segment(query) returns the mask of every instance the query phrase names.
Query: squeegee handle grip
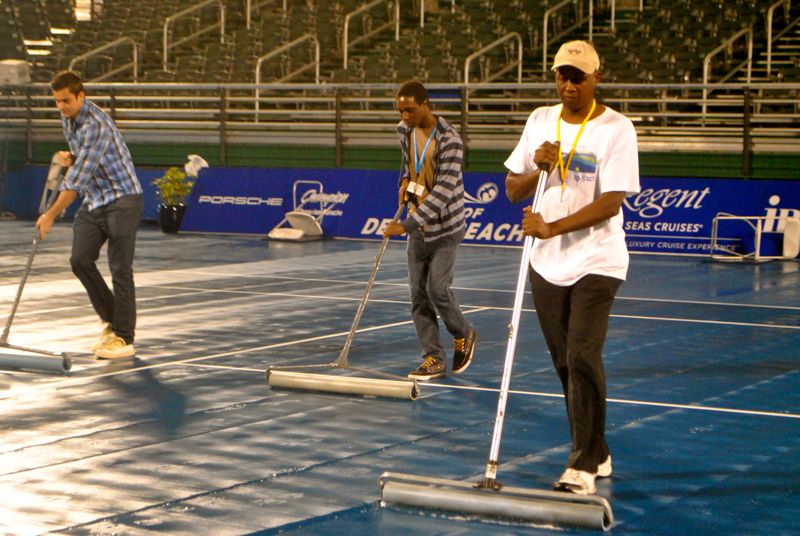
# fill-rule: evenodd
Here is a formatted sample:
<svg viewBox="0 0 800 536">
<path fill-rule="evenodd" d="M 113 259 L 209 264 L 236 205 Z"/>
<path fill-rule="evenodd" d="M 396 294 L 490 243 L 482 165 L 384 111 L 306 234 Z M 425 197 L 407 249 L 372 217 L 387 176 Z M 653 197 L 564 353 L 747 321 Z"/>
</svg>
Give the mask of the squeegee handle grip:
<svg viewBox="0 0 800 536">
<path fill-rule="evenodd" d="M 63 167 L 58 164 L 53 163 L 44 187 L 40 201 L 39 212 L 41 214 L 45 213 L 54 203 L 59 194 L 59 188 L 64 179 L 67 168 Z M 54 173 L 53 168 L 58 168 Z"/>
<path fill-rule="evenodd" d="M 390 237 L 386 236 L 383 239 L 378 253 L 376 257 L 364 292 L 344 345 L 335 363 L 337 366 L 346 367 L 348 363 L 348 358 L 349 352 L 369 296 L 381 263 L 388 245 Z M 397 221 L 401 216 L 405 208 L 405 204 L 401 204 L 393 217 L 393 221 Z"/>
<path fill-rule="evenodd" d="M 509 326 L 509 335 L 499 395 L 497 413 L 495 421 L 489 458 L 486 469 L 485 478 L 494 480 L 496 475 L 501 437 L 509 390 L 517 337 L 530 260 L 531 252 L 534 240 L 532 236 L 526 236 L 524 241 L 517 282 L 511 322 Z M 548 170 L 540 170 L 536 192 L 532 204 L 532 211 L 537 213 L 548 176 Z"/>
</svg>

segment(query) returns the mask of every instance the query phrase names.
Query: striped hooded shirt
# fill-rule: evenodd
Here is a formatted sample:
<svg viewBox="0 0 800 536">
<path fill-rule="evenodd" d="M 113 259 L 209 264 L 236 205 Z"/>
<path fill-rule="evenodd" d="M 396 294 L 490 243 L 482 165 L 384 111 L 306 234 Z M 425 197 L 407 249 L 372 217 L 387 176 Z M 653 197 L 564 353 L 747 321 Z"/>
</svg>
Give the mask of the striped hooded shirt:
<svg viewBox="0 0 800 536">
<path fill-rule="evenodd" d="M 66 140 L 74 157 L 74 161 L 66 176 L 62 189 L 78 191 L 84 199 L 83 204 L 89 210 L 105 206 L 126 195 L 141 194 L 142 189 L 135 172 L 130 153 L 119 131 L 109 116 L 102 110 L 88 99 L 84 98 L 83 104 L 75 119 L 62 117 L 62 124 Z"/>
<path fill-rule="evenodd" d="M 433 187 L 418 208 L 407 217 L 401 224 L 408 234 L 424 225 L 424 242 L 431 243 L 463 231 L 465 227 L 464 206 L 464 189 L 462 175 L 462 166 L 464 147 L 460 136 L 454 127 L 443 118 L 437 116 L 434 137 L 436 144 Z M 402 151 L 401 171 L 398 186 L 405 179 L 410 177 L 408 166 L 409 162 L 410 140 L 412 130 L 401 121 L 397 127 Z"/>
</svg>

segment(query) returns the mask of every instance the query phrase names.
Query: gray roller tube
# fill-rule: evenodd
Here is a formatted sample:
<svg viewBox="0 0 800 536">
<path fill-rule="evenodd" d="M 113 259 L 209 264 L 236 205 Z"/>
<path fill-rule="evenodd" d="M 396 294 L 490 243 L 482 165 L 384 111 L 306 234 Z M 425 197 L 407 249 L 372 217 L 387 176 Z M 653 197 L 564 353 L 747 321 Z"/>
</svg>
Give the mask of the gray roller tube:
<svg viewBox="0 0 800 536">
<path fill-rule="evenodd" d="M 43 372 L 61 374 L 66 374 L 71 368 L 71 359 L 65 355 L 52 357 L 44 356 L 21 352 L 14 352 L 0 347 L 0 368 L 37 372 Z"/>
<path fill-rule="evenodd" d="M 267 369 L 266 378 L 268 384 L 273 387 L 278 387 L 336 393 L 397 398 L 415 400 L 419 394 L 418 382 L 412 381 L 375 379 L 345 376 L 338 376 L 322 374 L 303 373 L 290 371 Z"/>
<path fill-rule="evenodd" d="M 613 525 L 613 514 L 607 500 L 596 496 L 581 496 L 569 493 L 519 488 L 505 487 L 498 491 L 487 489 L 476 489 L 470 483 L 390 473 L 384 473 L 379 482 L 382 502 L 429 509 L 434 509 L 469 514 L 530 522 L 541 525 L 560 527 L 575 527 L 606 531 Z"/>
</svg>

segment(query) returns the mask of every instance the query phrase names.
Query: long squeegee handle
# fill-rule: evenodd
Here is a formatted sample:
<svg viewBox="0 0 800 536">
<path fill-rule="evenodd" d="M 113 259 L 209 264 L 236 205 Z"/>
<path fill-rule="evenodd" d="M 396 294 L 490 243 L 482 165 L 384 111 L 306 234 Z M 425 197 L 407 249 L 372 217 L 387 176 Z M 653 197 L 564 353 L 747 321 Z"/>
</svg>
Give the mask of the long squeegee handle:
<svg viewBox="0 0 800 536">
<path fill-rule="evenodd" d="M 21 299 L 22 293 L 32 268 L 33 261 L 38 248 L 39 238 L 38 229 L 34 229 L 31 249 L 27 259 L 26 265 L 13 303 L 11 311 L 7 318 L 5 326 L 0 340 L 0 344 L 5 344 L 8 339 L 10 330 Z M 55 184 L 52 184 L 49 176 L 44 188 L 40 205 L 40 214 L 44 213 L 54 203 L 58 193 L 58 189 L 65 173 L 66 168 L 59 165 Z M 48 197 L 48 190 L 52 185 L 52 189 Z M 56 166 L 58 164 L 51 164 L 51 169 Z"/>
<path fill-rule="evenodd" d="M 363 297 L 359 303 L 357 311 L 344 345 L 335 363 L 336 366 L 344 367 L 348 367 L 348 355 L 359 324 L 375 279 L 390 239 L 387 235 L 382 241 L 381 246 L 375 260 Z M 400 204 L 391 221 L 397 221 L 401 216 L 405 208 L 405 204 Z"/>
<path fill-rule="evenodd" d="M 489 458 L 487 463 L 484 482 L 493 483 L 496 479 L 500 443 L 509 390 L 514 357 L 519 324 L 527 277 L 530 264 L 530 255 L 534 240 L 532 236 L 525 236 L 517 283 L 511 323 L 509 325 L 509 335 L 499 396 L 497 413 L 494 428 Z M 539 174 L 537 188 L 532 205 L 532 211 L 537 213 L 540 203 L 548 177 L 548 170 L 542 169 Z"/>
</svg>

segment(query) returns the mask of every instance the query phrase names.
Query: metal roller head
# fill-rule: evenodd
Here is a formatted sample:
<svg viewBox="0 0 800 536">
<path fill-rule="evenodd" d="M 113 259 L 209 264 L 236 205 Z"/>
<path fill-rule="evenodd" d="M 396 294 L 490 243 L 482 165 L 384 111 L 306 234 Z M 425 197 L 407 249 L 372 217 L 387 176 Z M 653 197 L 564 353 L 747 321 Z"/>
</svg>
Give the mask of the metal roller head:
<svg viewBox="0 0 800 536">
<path fill-rule="evenodd" d="M 43 356 L 25 352 L 18 352 L 0 348 L 0 368 L 33 372 L 40 372 L 56 374 L 67 374 L 71 368 L 71 361 L 69 357 L 65 355 L 54 357 Z"/>
<path fill-rule="evenodd" d="M 613 526 L 613 515 L 610 505 L 605 499 L 595 496 L 583 496 L 567 493 L 519 488 L 505 487 L 500 491 L 474 488 L 470 483 L 394 473 L 384 473 L 379 480 L 379 487 L 383 504 L 394 504 L 427 509 L 433 509 L 534 523 L 540 525 L 559 527 L 574 527 L 607 531 Z"/>
<path fill-rule="evenodd" d="M 280 387 L 292 389 L 308 390 L 344 394 L 398 398 L 414 400 L 419 396 L 419 388 L 417 382 L 413 381 L 391 380 L 317 374 L 268 369 L 266 373 L 266 382 L 273 387 Z"/>
</svg>

